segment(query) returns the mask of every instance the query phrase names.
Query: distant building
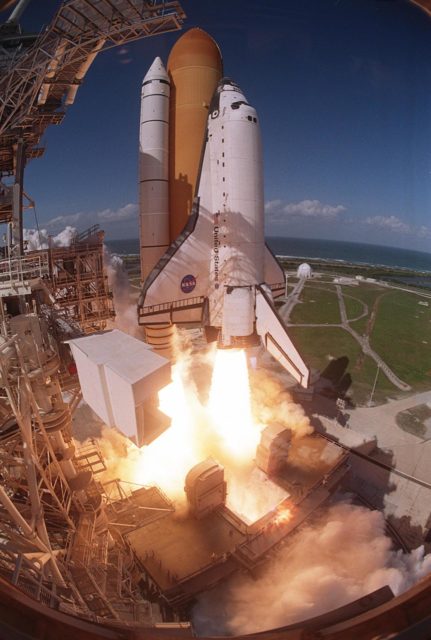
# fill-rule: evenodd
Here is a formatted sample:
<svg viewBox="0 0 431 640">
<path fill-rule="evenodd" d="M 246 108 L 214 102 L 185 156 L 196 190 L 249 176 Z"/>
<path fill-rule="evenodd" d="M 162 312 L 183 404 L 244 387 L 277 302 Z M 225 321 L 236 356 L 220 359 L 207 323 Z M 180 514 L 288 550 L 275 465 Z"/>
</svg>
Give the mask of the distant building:
<svg viewBox="0 0 431 640">
<path fill-rule="evenodd" d="M 356 278 L 347 277 L 343 276 L 338 276 L 340 277 L 335 277 L 333 280 L 334 283 L 348 285 L 354 286 L 358 286 L 359 282 Z"/>
<path fill-rule="evenodd" d="M 429 305 L 429 303 L 425 301 L 419 301 L 418 304 L 424 306 L 428 307 Z"/>
<path fill-rule="evenodd" d="M 303 263 L 298 267 L 297 272 L 297 277 L 301 279 L 307 279 L 312 277 L 312 270 L 310 265 L 306 263 Z"/>
</svg>

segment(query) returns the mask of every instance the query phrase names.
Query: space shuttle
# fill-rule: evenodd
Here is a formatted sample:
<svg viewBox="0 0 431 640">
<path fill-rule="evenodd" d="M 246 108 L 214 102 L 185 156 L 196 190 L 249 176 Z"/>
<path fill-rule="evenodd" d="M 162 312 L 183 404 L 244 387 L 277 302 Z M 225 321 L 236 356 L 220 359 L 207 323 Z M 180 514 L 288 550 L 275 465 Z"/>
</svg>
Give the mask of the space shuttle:
<svg viewBox="0 0 431 640">
<path fill-rule="evenodd" d="M 138 303 L 139 324 L 149 327 L 165 326 L 169 324 L 203 327 L 208 340 L 216 340 L 219 348 L 245 348 L 261 344 L 304 388 L 309 384 L 309 370 L 290 338 L 283 323 L 274 306 L 274 298 L 284 294 L 285 288 L 284 271 L 265 243 L 262 151 L 259 121 L 256 111 L 249 103 L 238 85 L 225 76 L 219 82 L 209 106 L 192 210 L 184 229 L 163 253 L 145 279 Z M 166 195 L 157 198 L 156 189 L 166 188 L 166 182 L 156 178 L 153 184 L 150 178 L 143 181 L 146 192 L 143 198 L 152 214 L 151 220 L 162 220 L 167 229 L 166 214 L 160 211 L 162 201 L 166 201 Z M 166 115 L 156 114 L 157 106 L 148 112 L 151 131 L 146 140 L 157 140 L 156 128 L 166 126 Z M 169 78 L 157 58 L 158 77 L 166 82 Z M 160 131 L 158 147 L 160 155 L 166 160 L 166 153 L 160 152 L 167 134 Z M 166 230 L 162 240 L 155 238 L 153 242 L 163 247 L 166 240 Z M 152 89 L 148 80 L 146 98 L 151 98 Z M 157 77 L 153 63 L 151 78 Z M 152 103 L 147 99 L 147 110 Z"/>
</svg>

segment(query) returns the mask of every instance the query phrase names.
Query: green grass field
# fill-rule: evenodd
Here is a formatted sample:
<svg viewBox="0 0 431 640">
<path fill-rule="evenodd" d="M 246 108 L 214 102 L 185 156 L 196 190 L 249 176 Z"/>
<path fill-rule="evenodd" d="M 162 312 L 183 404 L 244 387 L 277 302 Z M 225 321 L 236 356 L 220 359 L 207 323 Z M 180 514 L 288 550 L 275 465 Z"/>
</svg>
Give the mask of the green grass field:
<svg viewBox="0 0 431 640">
<path fill-rule="evenodd" d="M 306 287 L 323 289 L 331 291 L 335 293 L 336 291 L 333 281 L 325 281 L 319 278 L 318 280 L 312 280 L 307 282 Z"/>
<path fill-rule="evenodd" d="M 343 295 L 346 311 L 348 321 L 356 318 L 364 313 L 365 309 L 364 304 L 360 301 L 354 296 L 354 290 L 350 295 L 350 289 L 348 294 L 345 289 L 343 289 Z"/>
<path fill-rule="evenodd" d="M 384 295 L 380 300 L 375 324 L 372 332 L 370 341 L 371 345 L 381 356 L 400 378 L 418 390 L 431 388 L 431 307 L 426 307 L 418 304 L 421 298 L 413 294 L 393 290 Z"/>
<path fill-rule="evenodd" d="M 380 287 L 373 284 L 362 283 L 357 287 L 343 287 L 343 293 L 347 293 L 360 300 L 366 304 L 371 309 L 375 301 L 380 295 L 384 294 L 387 290 L 386 288 Z"/>
<path fill-rule="evenodd" d="M 431 388 L 431 300 L 429 308 L 418 303 L 424 299 L 409 293 L 361 283 L 357 288 L 342 288 L 348 320 L 354 318 L 364 312 L 363 302 L 368 306 L 368 314 L 359 320 L 351 322 L 350 326 L 361 335 L 365 335 L 372 311 L 376 310 L 370 341 L 372 347 L 392 369 L 397 376 L 411 386 L 415 392 Z M 348 365 L 346 370 L 353 380 L 350 390 L 353 401 L 357 404 L 365 404 L 369 398 L 376 374 L 376 363 L 372 358 L 363 354 L 357 341 L 342 329 L 334 327 L 293 327 L 289 331 L 310 366 L 324 373 L 332 358 L 348 358 Z M 302 303 L 294 307 L 291 316 L 291 324 L 336 324 L 340 322 L 337 296 L 334 288 L 330 284 L 314 281 L 305 285 L 301 298 Z M 400 397 L 403 393 L 391 384 L 380 370 L 374 397 L 374 402 L 384 402 L 386 398 Z"/>
<path fill-rule="evenodd" d="M 351 328 L 356 331 L 360 335 L 365 335 L 367 331 L 367 327 L 373 307 L 376 301 L 376 300 L 387 294 L 387 290 L 381 287 L 372 284 L 362 283 L 353 290 L 349 287 L 349 294 L 348 294 L 361 301 L 368 307 L 368 315 L 350 323 Z M 345 298 L 348 319 L 355 317 L 354 315 L 349 315 L 346 296 Z M 342 293 L 346 293 L 345 288 Z"/>
<path fill-rule="evenodd" d="M 368 315 L 367 315 L 362 318 L 356 321 L 354 321 L 349 323 L 352 329 L 358 333 L 360 335 L 364 335 L 366 334 L 369 317 Z"/>
<path fill-rule="evenodd" d="M 341 358 L 347 358 L 345 373 L 351 376 L 351 385 L 347 391 L 355 404 L 364 405 L 368 401 L 377 371 L 376 364 L 372 358 L 363 355 L 360 346 L 354 338 L 341 328 L 333 327 L 289 327 L 289 333 L 296 346 L 310 367 L 324 373 L 331 361 Z M 374 402 L 383 402 L 389 397 L 398 397 L 400 393 L 387 379 L 381 371 L 378 377 L 374 398 Z"/>
<path fill-rule="evenodd" d="M 290 322 L 297 324 L 336 324 L 341 322 L 337 297 L 335 291 L 331 291 L 324 288 L 320 288 L 307 283 L 301 294 L 300 303 L 295 306 L 290 317 Z"/>
<path fill-rule="evenodd" d="M 359 345 L 347 332 L 340 328 L 334 327 L 295 327 L 293 326 L 289 328 L 289 334 L 306 361 L 308 365 L 323 372 L 332 359 L 344 356 L 348 358 L 350 363 L 355 362 L 360 353 L 360 349 Z"/>
<path fill-rule="evenodd" d="M 356 403 L 362 405 L 366 404 L 369 400 L 377 371 L 377 366 L 375 361 L 369 356 L 365 356 L 360 367 L 355 368 L 352 375 L 353 381 L 353 398 Z M 373 402 L 378 404 L 383 403 L 390 398 L 396 399 L 403 396 L 402 392 L 389 381 L 381 370 L 378 374 L 376 387 L 373 398 Z"/>
</svg>

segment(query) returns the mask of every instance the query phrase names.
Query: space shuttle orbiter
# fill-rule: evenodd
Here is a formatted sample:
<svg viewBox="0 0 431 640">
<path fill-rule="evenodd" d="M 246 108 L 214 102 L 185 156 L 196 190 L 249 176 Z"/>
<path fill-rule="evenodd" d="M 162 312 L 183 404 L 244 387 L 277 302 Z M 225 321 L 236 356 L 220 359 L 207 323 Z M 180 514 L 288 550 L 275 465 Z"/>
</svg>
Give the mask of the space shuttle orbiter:
<svg viewBox="0 0 431 640">
<path fill-rule="evenodd" d="M 144 282 L 138 305 L 139 324 L 149 326 L 168 323 L 183 324 L 199 324 L 205 327 L 207 337 L 217 339 L 220 348 L 253 346 L 260 342 L 302 386 L 308 387 L 309 370 L 288 335 L 286 329 L 273 304 L 273 298 L 284 293 L 285 279 L 283 270 L 265 244 L 262 156 L 260 130 L 256 109 L 250 106 L 238 85 L 224 77 L 219 83 L 210 105 L 192 214 L 182 232 L 159 260 Z"/>
</svg>

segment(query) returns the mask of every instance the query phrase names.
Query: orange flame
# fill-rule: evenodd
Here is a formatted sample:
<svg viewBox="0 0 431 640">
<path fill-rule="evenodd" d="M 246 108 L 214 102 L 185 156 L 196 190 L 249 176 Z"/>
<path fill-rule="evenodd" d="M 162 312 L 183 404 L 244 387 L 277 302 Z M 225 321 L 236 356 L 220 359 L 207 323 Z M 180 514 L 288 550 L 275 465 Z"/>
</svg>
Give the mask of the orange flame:
<svg viewBox="0 0 431 640">
<path fill-rule="evenodd" d="M 209 398 L 207 406 L 202 405 L 193 381 L 190 377 L 187 358 L 180 359 L 172 369 L 172 383 L 159 392 L 159 408 L 172 418 L 171 426 L 151 444 L 139 450 L 139 462 L 134 481 L 145 485 L 157 484 L 173 501 L 185 501 L 184 487 L 186 474 L 194 465 L 211 456 L 224 466 L 228 489 L 228 506 L 251 523 L 267 513 L 282 497 L 280 488 L 268 482 L 257 482 L 253 475 L 256 471 L 263 475 L 253 464 L 262 427 L 253 420 L 251 408 L 251 397 L 246 355 L 244 350 L 216 350 Z"/>
<path fill-rule="evenodd" d="M 253 460 L 260 437 L 260 429 L 255 423 L 252 416 L 250 390 L 246 356 L 245 351 L 236 349 L 217 350 L 213 374 L 208 409 L 215 432 L 220 436 L 224 453 L 238 462 L 249 462 Z"/>
<path fill-rule="evenodd" d="M 290 521 L 293 515 L 292 507 L 283 506 L 279 506 L 277 510 L 275 517 L 272 522 L 278 526 L 285 524 Z"/>
<path fill-rule="evenodd" d="M 208 406 L 201 405 L 196 387 L 190 378 L 187 359 L 179 360 L 172 369 L 172 383 L 159 392 L 159 408 L 172 418 L 171 426 L 151 444 L 142 448 L 139 453 L 140 464 L 136 471 L 135 482 L 142 484 L 156 484 L 174 500 L 184 499 L 184 485 L 185 477 L 192 467 L 208 457 L 213 457 L 225 466 L 227 476 L 230 469 L 236 472 L 241 468 L 252 466 L 260 436 L 261 427 L 253 421 L 246 354 L 242 349 L 216 350 Z M 235 473 L 229 481 L 236 484 L 241 483 L 241 474 Z M 242 486 L 232 487 L 232 495 L 242 495 Z"/>
</svg>

